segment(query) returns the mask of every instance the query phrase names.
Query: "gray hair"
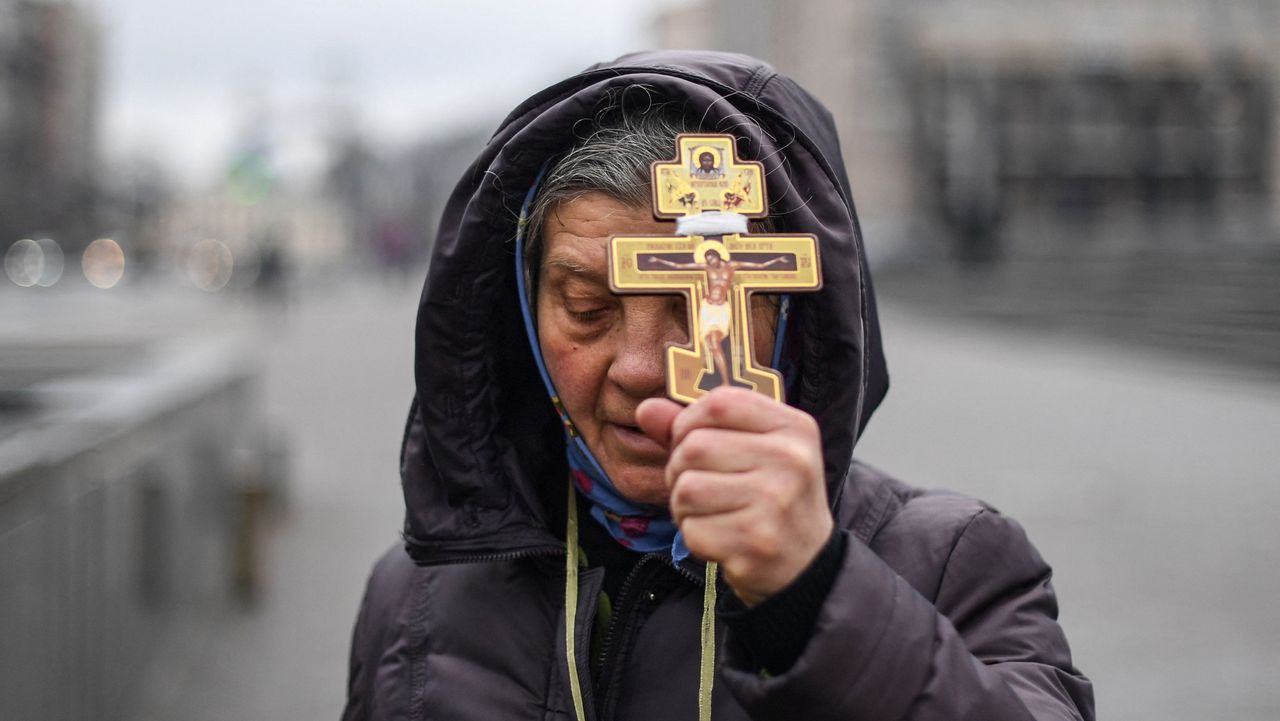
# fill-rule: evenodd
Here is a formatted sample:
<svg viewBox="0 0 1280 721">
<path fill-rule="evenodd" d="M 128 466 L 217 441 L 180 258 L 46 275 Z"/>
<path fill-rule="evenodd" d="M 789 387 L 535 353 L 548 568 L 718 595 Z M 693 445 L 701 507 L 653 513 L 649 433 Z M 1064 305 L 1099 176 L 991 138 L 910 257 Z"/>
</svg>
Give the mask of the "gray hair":
<svg viewBox="0 0 1280 721">
<path fill-rule="evenodd" d="M 655 102 L 645 86 L 633 86 L 606 96 L 594 119 L 580 121 L 574 129 L 584 128 L 588 131 L 569 151 L 554 161 L 546 172 L 529 212 L 526 227 L 526 276 L 535 283 L 542 250 L 542 231 L 547 218 L 561 205 L 591 193 L 601 193 L 623 204 L 634 207 L 649 207 L 651 194 L 650 166 L 653 162 L 669 160 L 675 155 L 677 134 L 694 131 L 674 103 Z M 639 107 L 621 102 L 629 90 L 649 102 Z"/>
<path fill-rule="evenodd" d="M 571 149 L 551 162 L 529 210 L 525 230 L 525 279 L 530 293 L 535 296 L 543 245 L 542 234 L 546 220 L 560 205 L 591 193 L 601 193 L 630 207 L 645 208 L 650 207 L 652 190 L 650 168 L 654 161 L 669 161 L 677 155 L 676 138 L 680 133 L 702 132 L 684 113 L 682 103 L 661 100 L 651 88 L 643 85 L 631 85 L 605 94 L 594 117 L 579 121 L 573 128 L 579 139 Z M 751 232 L 773 232 L 773 223 L 768 218 L 750 223 Z"/>
</svg>

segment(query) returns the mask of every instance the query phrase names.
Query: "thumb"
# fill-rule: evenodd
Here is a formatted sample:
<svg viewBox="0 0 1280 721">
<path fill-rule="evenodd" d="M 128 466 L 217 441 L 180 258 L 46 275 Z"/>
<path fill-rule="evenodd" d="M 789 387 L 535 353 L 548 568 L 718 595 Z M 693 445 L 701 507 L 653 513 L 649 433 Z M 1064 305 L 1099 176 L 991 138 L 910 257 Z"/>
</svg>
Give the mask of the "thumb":
<svg viewBox="0 0 1280 721">
<path fill-rule="evenodd" d="M 641 402 L 636 411 L 636 421 L 641 430 L 649 437 L 669 450 L 672 436 L 672 425 L 677 415 L 683 410 L 683 406 L 666 398 L 650 398 Z"/>
</svg>

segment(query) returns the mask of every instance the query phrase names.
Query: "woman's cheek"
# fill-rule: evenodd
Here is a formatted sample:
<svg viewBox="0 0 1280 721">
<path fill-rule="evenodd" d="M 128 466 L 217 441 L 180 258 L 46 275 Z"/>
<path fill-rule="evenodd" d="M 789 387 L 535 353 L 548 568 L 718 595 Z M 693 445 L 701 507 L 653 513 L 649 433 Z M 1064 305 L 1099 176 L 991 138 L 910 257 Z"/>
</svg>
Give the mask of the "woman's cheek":
<svg viewBox="0 0 1280 721">
<path fill-rule="evenodd" d="M 562 400 L 570 410 L 581 409 L 586 395 L 595 396 L 593 378 L 596 374 L 592 370 L 595 360 L 590 350 L 581 344 L 566 338 L 560 338 L 545 344 L 543 348 L 544 359 L 548 372 L 557 391 Z"/>
</svg>

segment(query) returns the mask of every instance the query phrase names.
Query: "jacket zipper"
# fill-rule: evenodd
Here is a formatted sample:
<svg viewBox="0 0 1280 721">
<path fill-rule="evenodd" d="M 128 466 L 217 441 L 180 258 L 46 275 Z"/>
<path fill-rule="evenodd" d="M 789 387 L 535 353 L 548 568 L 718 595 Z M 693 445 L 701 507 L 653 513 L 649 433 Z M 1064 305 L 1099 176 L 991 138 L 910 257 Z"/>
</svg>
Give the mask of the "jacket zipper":
<svg viewBox="0 0 1280 721">
<path fill-rule="evenodd" d="M 699 587 L 705 583 L 705 575 L 700 575 L 688 570 L 682 565 L 678 563 L 674 563 L 669 565 L 679 574 Z M 716 584 L 719 585 L 719 580 Z"/>
<path fill-rule="evenodd" d="M 623 631 L 629 633 L 633 626 L 631 622 L 638 600 L 632 590 L 642 573 L 651 577 L 652 560 L 662 560 L 661 554 L 646 554 L 636 564 L 628 574 L 618 592 L 618 601 L 611 618 L 600 651 L 600 661 L 593 695 L 598 697 L 598 707 L 591 709 L 598 719 L 605 719 L 613 701 L 614 692 L 617 686 L 616 679 L 621 653 L 613 653 L 616 640 Z M 543 546 L 502 553 L 469 555 L 415 562 L 421 566 L 439 566 L 478 562 L 488 562 L 540 557 L 563 556 L 566 552 L 564 546 Z M 690 582 L 702 583 L 702 578 L 676 564 L 667 564 Z"/>
<path fill-rule="evenodd" d="M 563 556 L 566 552 L 564 546 L 544 546 L 499 553 L 462 555 L 452 557 L 419 559 L 410 550 L 409 554 L 416 565 L 424 567 L 435 566 L 454 565 L 477 562 L 488 562 L 540 557 Z"/>
<path fill-rule="evenodd" d="M 649 554 L 642 557 L 633 568 L 624 581 L 618 592 L 618 602 L 614 609 L 601 647 L 596 686 L 599 699 L 597 715 L 601 720 L 611 717 L 610 711 L 616 686 L 615 679 L 621 658 L 621 648 L 614 654 L 614 646 L 620 637 L 625 640 L 633 627 L 632 622 L 637 601 L 632 589 L 643 572 L 647 577 L 652 575 L 648 570 L 654 565 L 649 561 L 661 558 L 660 554 Z"/>
</svg>

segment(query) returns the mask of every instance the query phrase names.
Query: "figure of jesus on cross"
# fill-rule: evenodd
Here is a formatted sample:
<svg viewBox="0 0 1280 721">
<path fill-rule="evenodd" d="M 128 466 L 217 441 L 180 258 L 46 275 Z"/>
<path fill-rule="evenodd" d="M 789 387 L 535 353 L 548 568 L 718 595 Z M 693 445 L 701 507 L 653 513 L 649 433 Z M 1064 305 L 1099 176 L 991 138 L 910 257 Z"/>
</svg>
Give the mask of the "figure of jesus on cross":
<svg viewBox="0 0 1280 721">
<path fill-rule="evenodd" d="M 706 293 L 698 310 L 700 331 L 716 372 L 716 381 L 713 385 L 735 385 L 727 359 L 726 347 L 732 336 L 733 316 L 730 298 L 735 271 L 741 269 L 761 269 L 787 262 L 789 258 L 781 255 L 763 262 L 736 261 L 723 259 L 717 249 L 712 247 L 704 250 L 705 262 L 679 263 L 654 255 L 647 256 L 651 265 L 660 265 L 679 270 L 702 270 L 706 275 Z"/>
<path fill-rule="evenodd" d="M 620 293 L 682 293 L 689 302 L 690 345 L 667 348 L 667 392 L 672 399 L 689 403 L 717 386 L 735 384 L 783 401 L 782 378 L 774 369 L 757 364 L 752 355 L 750 297 L 755 292 L 815 291 L 822 285 L 816 239 L 813 235 L 745 234 L 747 218 L 763 218 L 766 210 L 761 163 L 738 161 L 732 135 L 680 135 L 676 160 L 653 164 L 655 217 L 685 218 L 677 226 L 680 236 L 613 236 L 608 245 L 611 290 Z M 733 174 L 735 187 L 743 191 L 730 208 L 724 199 L 730 180 L 702 180 L 689 169 L 696 152 L 707 153 L 711 147 L 723 161 L 722 169 Z M 659 191 L 659 176 L 682 186 L 690 192 L 677 202 Z M 696 224 L 686 222 L 696 215 Z"/>
</svg>

